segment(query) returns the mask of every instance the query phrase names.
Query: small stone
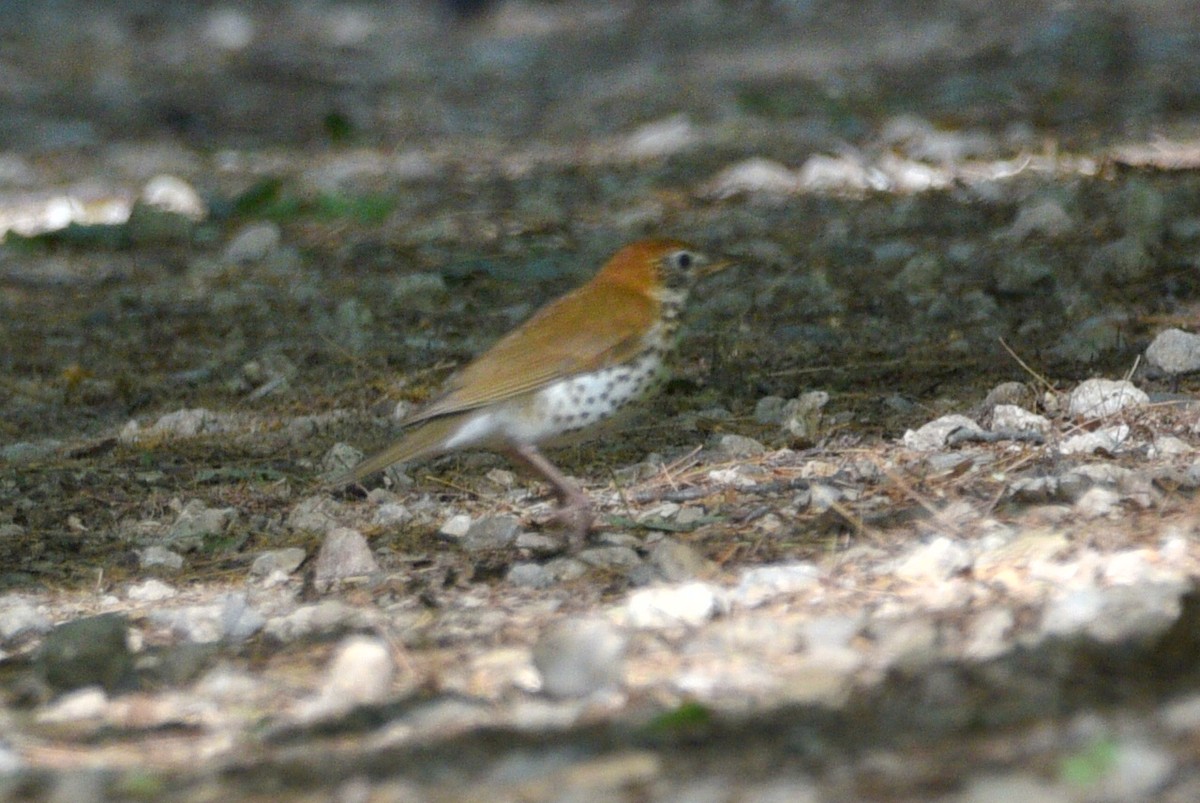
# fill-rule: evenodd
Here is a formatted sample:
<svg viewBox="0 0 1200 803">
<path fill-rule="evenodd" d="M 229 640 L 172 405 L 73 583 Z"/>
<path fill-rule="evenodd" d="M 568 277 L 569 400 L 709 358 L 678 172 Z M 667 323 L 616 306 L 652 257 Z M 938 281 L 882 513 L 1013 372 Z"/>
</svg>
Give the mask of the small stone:
<svg viewBox="0 0 1200 803">
<path fill-rule="evenodd" d="M 506 575 L 506 581 L 515 586 L 528 588 L 541 589 L 552 587 L 557 582 L 553 574 L 540 564 L 533 562 L 521 562 L 511 565 Z"/>
<path fill-rule="evenodd" d="M 225 249 L 223 257 L 226 262 L 238 264 L 261 262 L 278 248 L 281 241 L 281 232 L 278 225 L 270 221 L 250 223 L 244 226 L 233 236 Z"/>
<path fill-rule="evenodd" d="M 678 114 L 664 119 L 644 125 L 632 132 L 619 147 L 620 154 L 625 158 L 639 161 L 663 158 L 689 148 L 698 141 L 697 131 L 686 115 Z"/>
<path fill-rule="evenodd" d="M 634 549 L 626 546 L 600 546 L 585 549 L 578 553 L 577 558 L 584 563 L 596 569 L 615 571 L 621 573 L 627 572 L 636 567 L 642 565 L 642 560 Z"/>
<path fill-rule="evenodd" d="M 781 422 L 783 430 L 797 442 L 812 443 L 816 441 L 820 428 L 823 409 L 829 401 L 829 394 L 823 391 L 811 391 L 787 402 L 782 409 Z"/>
<path fill-rule="evenodd" d="M 916 451 L 931 451 L 944 448 L 947 444 L 950 436 L 962 430 L 977 432 L 982 431 L 978 424 L 966 416 L 954 414 L 941 417 L 922 426 L 916 430 L 908 430 L 903 437 L 903 446 Z"/>
<path fill-rule="evenodd" d="M 1104 644 L 1118 644 L 1128 640 L 1141 644 L 1152 643 L 1176 621 L 1180 614 L 1183 589 L 1173 584 L 1147 584 L 1136 586 L 1115 586 L 1108 588 L 1087 587 L 1068 592 L 1052 601 L 1044 611 L 1041 629 L 1044 634 L 1056 636 L 1085 635 Z"/>
<path fill-rule="evenodd" d="M 379 505 L 372 516 L 372 524 L 382 527 L 398 528 L 412 519 L 412 513 L 403 504 L 390 502 Z"/>
<path fill-rule="evenodd" d="M 1169 374 L 1185 374 L 1200 370 L 1200 336 L 1177 329 L 1168 329 L 1158 334 L 1145 352 L 1146 359 L 1152 365 Z"/>
<path fill-rule="evenodd" d="M 1086 275 L 1096 280 L 1119 286 L 1126 285 L 1145 278 L 1154 267 L 1154 261 L 1143 242 L 1138 237 L 1127 236 L 1118 240 L 1105 244 L 1094 252 L 1086 268 Z"/>
<path fill-rule="evenodd" d="M 378 638 L 363 636 L 351 636 L 342 641 L 329 664 L 319 697 L 313 708 L 322 714 L 344 712 L 357 706 L 375 704 L 386 700 L 390 692 L 395 670 L 390 648 L 384 641 Z"/>
<path fill-rule="evenodd" d="M 1021 407 L 1008 404 L 997 404 L 992 411 L 991 431 L 996 432 L 1039 432 L 1044 434 L 1049 432 L 1052 426 L 1051 422 L 1045 417 L 1028 411 Z"/>
<path fill-rule="evenodd" d="M 643 589 L 632 594 L 624 607 L 629 626 L 640 629 L 660 629 L 678 626 L 696 627 L 712 618 L 720 609 L 720 600 L 715 587 L 706 583 L 693 582 L 680 585 L 665 586 Z"/>
<path fill-rule="evenodd" d="M 917 546 L 898 562 L 894 573 L 900 578 L 914 583 L 933 582 L 941 582 L 967 569 L 971 563 L 970 553 L 962 544 L 945 537 L 937 537 L 930 543 Z"/>
<path fill-rule="evenodd" d="M 301 500 L 290 510 L 285 521 L 286 526 L 294 531 L 322 534 L 338 526 L 341 519 L 343 506 L 327 495 L 315 495 Z"/>
<path fill-rule="evenodd" d="M 519 550 L 535 556 L 548 556 L 557 554 L 563 551 L 563 544 L 562 539 L 540 533 L 522 532 L 517 536 L 514 546 Z"/>
<path fill-rule="evenodd" d="M 1152 457 L 1168 458 L 1189 455 L 1194 451 L 1190 444 L 1180 438 L 1169 435 L 1161 435 L 1156 437 L 1150 451 Z"/>
<path fill-rule="evenodd" d="M 1077 454 L 1090 454 L 1094 453 L 1115 454 L 1121 450 L 1128 440 L 1131 431 L 1128 425 L 1121 425 L 1079 434 L 1066 439 L 1059 444 L 1058 450 L 1062 455 Z"/>
<path fill-rule="evenodd" d="M 711 179 L 700 191 L 703 196 L 719 199 L 724 199 L 743 194 L 759 194 L 782 197 L 796 193 L 800 187 L 799 179 L 795 173 L 782 164 L 767 159 L 755 157 L 733 165 L 724 169 Z"/>
<path fill-rule="evenodd" d="M 553 625 L 542 634 L 532 651 L 533 663 L 542 677 L 542 690 L 550 696 L 562 698 L 585 697 L 596 693 L 619 688 L 623 680 L 626 637 L 607 620 L 599 618 L 566 619 Z"/>
<path fill-rule="evenodd" d="M 165 414 L 157 419 L 150 429 L 155 433 L 170 435 L 183 438 L 193 437 L 203 434 L 215 434 L 225 429 L 219 417 L 211 411 L 203 408 L 193 408 L 180 410 Z"/>
<path fill-rule="evenodd" d="M 520 520 L 513 516 L 499 515 L 485 517 L 471 523 L 461 542 L 462 547 L 469 552 L 495 551 L 510 548 L 514 545 L 520 532 Z"/>
<path fill-rule="evenodd" d="M 808 490 L 808 508 L 814 512 L 823 512 L 827 510 L 843 498 L 842 490 L 836 486 L 826 483 L 812 482 Z"/>
<path fill-rule="evenodd" d="M 278 572 L 285 574 L 290 574 L 300 567 L 307 556 L 306 550 L 298 547 L 292 547 L 265 551 L 256 556 L 249 570 L 250 576 L 261 577 L 266 577 Z"/>
<path fill-rule="evenodd" d="M 445 521 L 439 529 L 438 534 L 444 538 L 454 541 L 460 540 L 465 537 L 470 529 L 472 522 L 471 516 L 464 514 L 456 514 Z"/>
<path fill-rule="evenodd" d="M 0 597 L 0 643 L 9 643 L 25 637 L 48 632 L 52 626 L 48 617 L 27 600 L 15 595 Z"/>
<path fill-rule="evenodd" d="M 825 193 L 843 193 L 855 195 L 871 189 L 881 190 L 888 189 L 890 183 L 886 177 L 877 170 L 871 170 L 856 159 L 849 157 L 833 157 L 823 154 L 814 154 L 808 158 L 799 171 L 797 180 L 801 188 L 810 192 Z"/>
<path fill-rule="evenodd" d="M 55 689 L 67 690 L 97 685 L 109 691 L 119 690 L 130 684 L 133 678 L 133 657 L 128 645 L 128 621 L 123 615 L 111 613 L 77 619 L 60 625 L 47 634 L 34 660 L 35 670 Z"/>
<path fill-rule="evenodd" d="M 160 567 L 174 571 L 181 569 L 184 564 L 184 559 L 181 555 L 174 551 L 158 545 L 153 545 L 138 551 L 139 563 L 142 568 Z"/>
<path fill-rule="evenodd" d="M 756 423 L 767 425 L 783 423 L 783 408 L 786 401 L 782 396 L 766 396 L 757 401 L 754 414 Z"/>
<path fill-rule="evenodd" d="M 649 564 L 659 578 L 668 582 L 680 582 L 700 576 L 711 570 L 711 563 L 692 547 L 673 538 L 663 538 L 653 546 L 648 557 Z"/>
<path fill-rule="evenodd" d="M 63 695 L 51 705 L 38 712 L 37 721 L 46 724 L 75 723 L 86 720 L 98 719 L 106 713 L 108 705 L 108 697 L 103 689 L 93 686 L 87 686 Z"/>
<path fill-rule="evenodd" d="M 327 532 L 323 540 L 315 562 L 313 584 L 320 591 L 327 591 L 344 581 L 372 576 L 380 571 L 379 566 L 364 536 L 355 529 L 340 527 Z"/>
<path fill-rule="evenodd" d="M 1005 236 L 1015 240 L 1021 240 L 1031 235 L 1037 235 L 1049 238 L 1063 237 L 1075 231 L 1075 224 L 1060 202 L 1052 199 L 1037 199 L 1033 202 L 1020 208 L 1012 225 L 1004 232 Z"/>
<path fill-rule="evenodd" d="M 370 627 L 374 624 L 371 618 L 365 611 L 336 599 L 329 599 L 313 604 L 302 606 L 289 614 L 267 620 L 263 628 L 264 634 L 284 643 L 295 641 L 302 638 L 320 637 Z"/>
<path fill-rule="evenodd" d="M 997 657 L 1010 649 L 1009 636 L 1015 624 L 1015 618 L 1007 608 L 991 608 L 980 613 L 969 627 L 963 651 L 965 656 L 973 660 L 984 661 Z"/>
<path fill-rule="evenodd" d="M 1119 508 L 1121 497 L 1116 491 L 1103 487 L 1098 486 L 1087 489 L 1074 505 L 1075 511 L 1085 519 L 1092 519 L 1107 516 Z"/>
<path fill-rule="evenodd" d="M 1074 416 L 1093 418 L 1100 418 L 1114 414 L 1124 409 L 1141 406 L 1149 403 L 1148 395 L 1128 381 L 1096 378 L 1084 381 L 1074 388 L 1070 395 L 1069 406 L 1069 413 Z"/>
<path fill-rule="evenodd" d="M 715 451 L 724 456 L 734 458 L 744 458 L 764 454 L 767 450 L 763 444 L 752 438 L 735 434 L 724 434 L 716 437 L 712 445 Z"/>
<path fill-rule="evenodd" d="M 207 208 L 197 192 L 186 182 L 173 176 L 161 175 L 149 180 L 131 210 L 127 224 L 127 229 L 130 239 L 136 244 L 169 244 L 189 241 L 196 223 L 207 217 Z"/>
<path fill-rule="evenodd" d="M 200 500 L 191 500 L 183 508 L 167 533 L 165 541 L 182 552 L 196 551 L 202 548 L 206 538 L 221 535 L 225 530 L 237 517 L 237 510 L 233 508 L 210 508 Z"/>
<path fill-rule="evenodd" d="M 332 479 L 350 470 L 360 463 L 364 457 L 364 452 L 348 444 L 341 442 L 337 442 L 332 445 L 322 457 L 319 465 L 323 478 Z"/>
<path fill-rule="evenodd" d="M 430 312 L 443 303 L 447 293 L 445 278 L 440 273 L 426 272 L 399 275 L 392 279 L 390 288 L 392 302 L 405 309 L 421 312 Z"/>
<path fill-rule="evenodd" d="M 178 592 L 172 587 L 158 579 L 150 579 L 144 582 L 131 586 L 127 592 L 127 596 L 130 600 L 142 602 L 152 602 L 173 598 Z"/>
<path fill-rule="evenodd" d="M 732 603 L 745 607 L 755 607 L 777 597 L 791 595 L 812 589 L 819 584 L 822 572 L 815 564 L 803 562 L 790 564 L 756 567 L 744 571 L 737 586 L 731 591 L 729 597 Z"/>
</svg>

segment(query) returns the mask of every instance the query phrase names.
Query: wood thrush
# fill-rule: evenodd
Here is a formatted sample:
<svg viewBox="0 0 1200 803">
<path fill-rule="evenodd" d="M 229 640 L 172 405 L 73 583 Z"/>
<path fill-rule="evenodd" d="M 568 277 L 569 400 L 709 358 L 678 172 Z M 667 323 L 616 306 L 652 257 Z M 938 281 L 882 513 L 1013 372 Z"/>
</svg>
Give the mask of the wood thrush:
<svg viewBox="0 0 1200 803">
<path fill-rule="evenodd" d="M 593 522 L 589 498 L 542 454 L 538 444 L 569 440 L 579 431 L 609 419 L 630 403 L 660 387 L 666 375 L 665 358 L 674 343 L 683 306 L 694 280 L 725 267 L 728 263 L 714 263 L 682 242 L 666 239 L 637 241 L 620 249 L 589 282 L 549 304 L 449 379 L 442 393 L 401 423 L 413 428 L 397 442 L 331 481 L 335 486 L 357 481 L 392 464 L 474 447 L 496 451 L 529 468 L 549 482 L 560 504 L 554 519 L 566 526 L 572 547 L 579 547 Z"/>
</svg>

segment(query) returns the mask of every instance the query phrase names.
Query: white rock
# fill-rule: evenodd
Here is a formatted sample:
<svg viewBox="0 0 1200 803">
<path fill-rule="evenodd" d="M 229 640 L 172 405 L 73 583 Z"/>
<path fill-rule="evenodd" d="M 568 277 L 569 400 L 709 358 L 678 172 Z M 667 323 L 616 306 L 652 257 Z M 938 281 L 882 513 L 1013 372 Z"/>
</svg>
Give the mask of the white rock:
<svg viewBox="0 0 1200 803">
<path fill-rule="evenodd" d="M 716 587 L 702 582 L 693 582 L 680 585 L 646 588 L 632 594 L 625 606 L 625 615 L 630 626 L 640 629 L 659 629 L 682 625 L 692 627 L 700 625 L 714 616 L 719 611 L 719 599 Z"/>
<path fill-rule="evenodd" d="M 1034 431 L 1044 433 L 1049 432 L 1052 423 L 1045 417 L 1026 410 L 1016 405 L 1006 404 L 998 404 L 993 408 L 991 427 L 992 431 L 1004 431 L 1025 432 Z"/>
<path fill-rule="evenodd" d="M 159 580 L 153 578 L 132 586 L 127 590 L 127 595 L 130 600 L 144 602 L 160 601 L 174 597 L 178 593 L 174 588 Z"/>
<path fill-rule="evenodd" d="M 725 168 L 708 182 L 701 191 L 704 196 L 721 199 L 743 194 L 758 194 L 784 196 L 796 193 L 800 187 L 798 176 L 782 164 L 767 159 L 755 157 Z"/>
<path fill-rule="evenodd" d="M 202 221 L 207 215 L 207 206 L 196 191 L 186 181 L 170 175 L 157 175 L 144 186 L 138 202 L 161 211 L 183 216 L 195 221 Z"/>
<path fill-rule="evenodd" d="M 1096 486 L 1088 489 L 1075 503 L 1074 510 L 1085 519 L 1097 518 L 1107 516 L 1119 508 L 1121 497 L 1116 491 L 1104 487 Z"/>
<path fill-rule="evenodd" d="M 108 699 L 103 689 L 96 687 L 86 687 L 62 695 L 55 702 L 38 712 L 36 718 L 38 722 L 50 724 L 61 723 L 70 723 L 102 717 L 107 710 Z"/>
<path fill-rule="evenodd" d="M 1079 434 L 1066 439 L 1058 447 L 1060 453 L 1064 455 L 1075 454 L 1088 454 L 1099 452 L 1115 454 L 1127 443 L 1131 431 L 1128 425 L 1122 424 L 1117 426 Z"/>
<path fill-rule="evenodd" d="M 395 669 L 390 648 L 382 639 L 364 636 L 350 636 L 342 642 L 329 665 L 316 707 L 322 714 L 344 711 L 359 705 L 378 703 L 386 700 L 390 692 Z"/>
<path fill-rule="evenodd" d="M 1172 457 L 1190 454 L 1194 451 L 1190 444 L 1183 440 L 1177 437 L 1169 435 L 1161 435 L 1156 437 L 1150 451 L 1150 457 Z"/>
<path fill-rule="evenodd" d="M 27 600 L 15 595 L 0 597 L 0 644 L 23 636 L 48 632 L 52 625 L 48 617 Z"/>
<path fill-rule="evenodd" d="M 929 543 L 920 545 L 910 550 L 908 554 L 900 559 L 895 569 L 896 576 L 910 582 L 941 582 L 969 567 L 971 563 L 971 553 L 961 544 L 947 537 L 938 537 Z"/>
<path fill-rule="evenodd" d="M 183 556 L 174 551 L 158 545 L 152 545 L 137 552 L 140 566 L 144 568 L 155 567 L 161 567 L 173 570 L 181 569 L 184 563 Z"/>
<path fill-rule="evenodd" d="M 1170 374 L 1188 373 L 1200 370 L 1200 335 L 1190 333 L 1177 329 L 1168 329 L 1158 334 L 1144 353 L 1149 363 Z"/>
<path fill-rule="evenodd" d="M 808 159 L 798 172 L 798 180 L 800 187 L 807 191 L 857 194 L 870 189 L 880 190 L 887 189 L 890 183 L 880 171 L 868 168 L 858 161 L 849 157 L 833 157 L 822 154 L 815 154 Z"/>
<path fill-rule="evenodd" d="M 960 430 L 978 432 L 982 431 L 978 424 L 967 416 L 955 414 L 940 417 L 922 426 L 916 430 L 908 430 L 903 437 L 903 443 L 905 447 L 918 451 L 931 451 L 943 448 L 947 445 L 949 437 Z"/>
<path fill-rule="evenodd" d="M 728 599 L 734 604 L 745 607 L 754 607 L 777 597 L 794 594 L 809 590 L 818 586 L 822 575 L 821 569 L 811 563 L 804 562 L 799 563 L 749 568 L 743 572 L 737 586 L 729 592 Z"/>
<path fill-rule="evenodd" d="M 624 676 L 624 657 L 627 641 L 626 637 L 607 620 L 599 618 L 581 618 L 558 622 L 541 635 L 532 652 L 533 663 L 540 674 L 542 691 L 552 696 L 563 698 L 582 697 L 619 687 Z"/>
<path fill-rule="evenodd" d="M 1128 381 L 1094 378 L 1083 382 L 1071 391 L 1068 410 L 1071 415 L 1092 418 L 1110 416 L 1122 410 L 1147 404 L 1150 400 L 1147 394 Z"/>
<path fill-rule="evenodd" d="M 351 528 L 340 527 L 330 530 L 324 537 L 315 562 L 313 581 L 314 585 L 318 590 L 327 591 L 337 584 L 350 579 L 369 577 L 379 572 L 379 566 L 364 536 L 358 531 Z"/>
<path fill-rule="evenodd" d="M 438 530 L 438 534 L 445 538 L 452 540 L 458 540 L 464 538 L 471 527 L 472 521 L 470 516 L 466 514 L 456 514 L 447 519 Z"/>
<path fill-rule="evenodd" d="M 621 155 L 628 159 L 645 160 L 662 158 L 689 148 L 697 142 L 698 134 L 687 116 L 680 114 L 645 125 L 637 129 L 629 135 L 620 147 Z"/>
</svg>

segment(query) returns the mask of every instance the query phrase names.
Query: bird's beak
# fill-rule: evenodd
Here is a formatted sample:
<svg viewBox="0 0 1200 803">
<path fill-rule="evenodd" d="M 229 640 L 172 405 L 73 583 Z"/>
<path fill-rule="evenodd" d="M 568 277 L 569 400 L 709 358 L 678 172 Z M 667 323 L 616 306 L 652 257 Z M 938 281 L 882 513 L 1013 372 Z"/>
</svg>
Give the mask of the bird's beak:
<svg viewBox="0 0 1200 803">
<path fill-rule="evenodd" d="M 727 259 L 723 259 L 704 266 L 698 272 L 700 277 L 706 277 L 720 272 L 736 264 L 734 260 Z"/>
</svg>

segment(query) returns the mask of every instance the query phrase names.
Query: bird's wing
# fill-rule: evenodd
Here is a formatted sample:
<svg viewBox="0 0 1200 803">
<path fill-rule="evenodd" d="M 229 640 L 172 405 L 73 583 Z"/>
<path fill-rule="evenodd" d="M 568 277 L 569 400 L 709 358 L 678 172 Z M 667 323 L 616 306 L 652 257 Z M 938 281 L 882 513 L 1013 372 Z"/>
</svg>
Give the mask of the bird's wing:
<svg viewBox="0 0 1200 803">
<path fill-rule="evenodd" d="M 632 359 L 643 347 L 645 335 L 657 314 L 657 302 L 646 294 L 618 286 L 588 284 L 545 307 L 450 379 L 446 392 L 407 420 L 409 424 L 475 408 L 538 389 L 561 379 Z"/>
</svg>

